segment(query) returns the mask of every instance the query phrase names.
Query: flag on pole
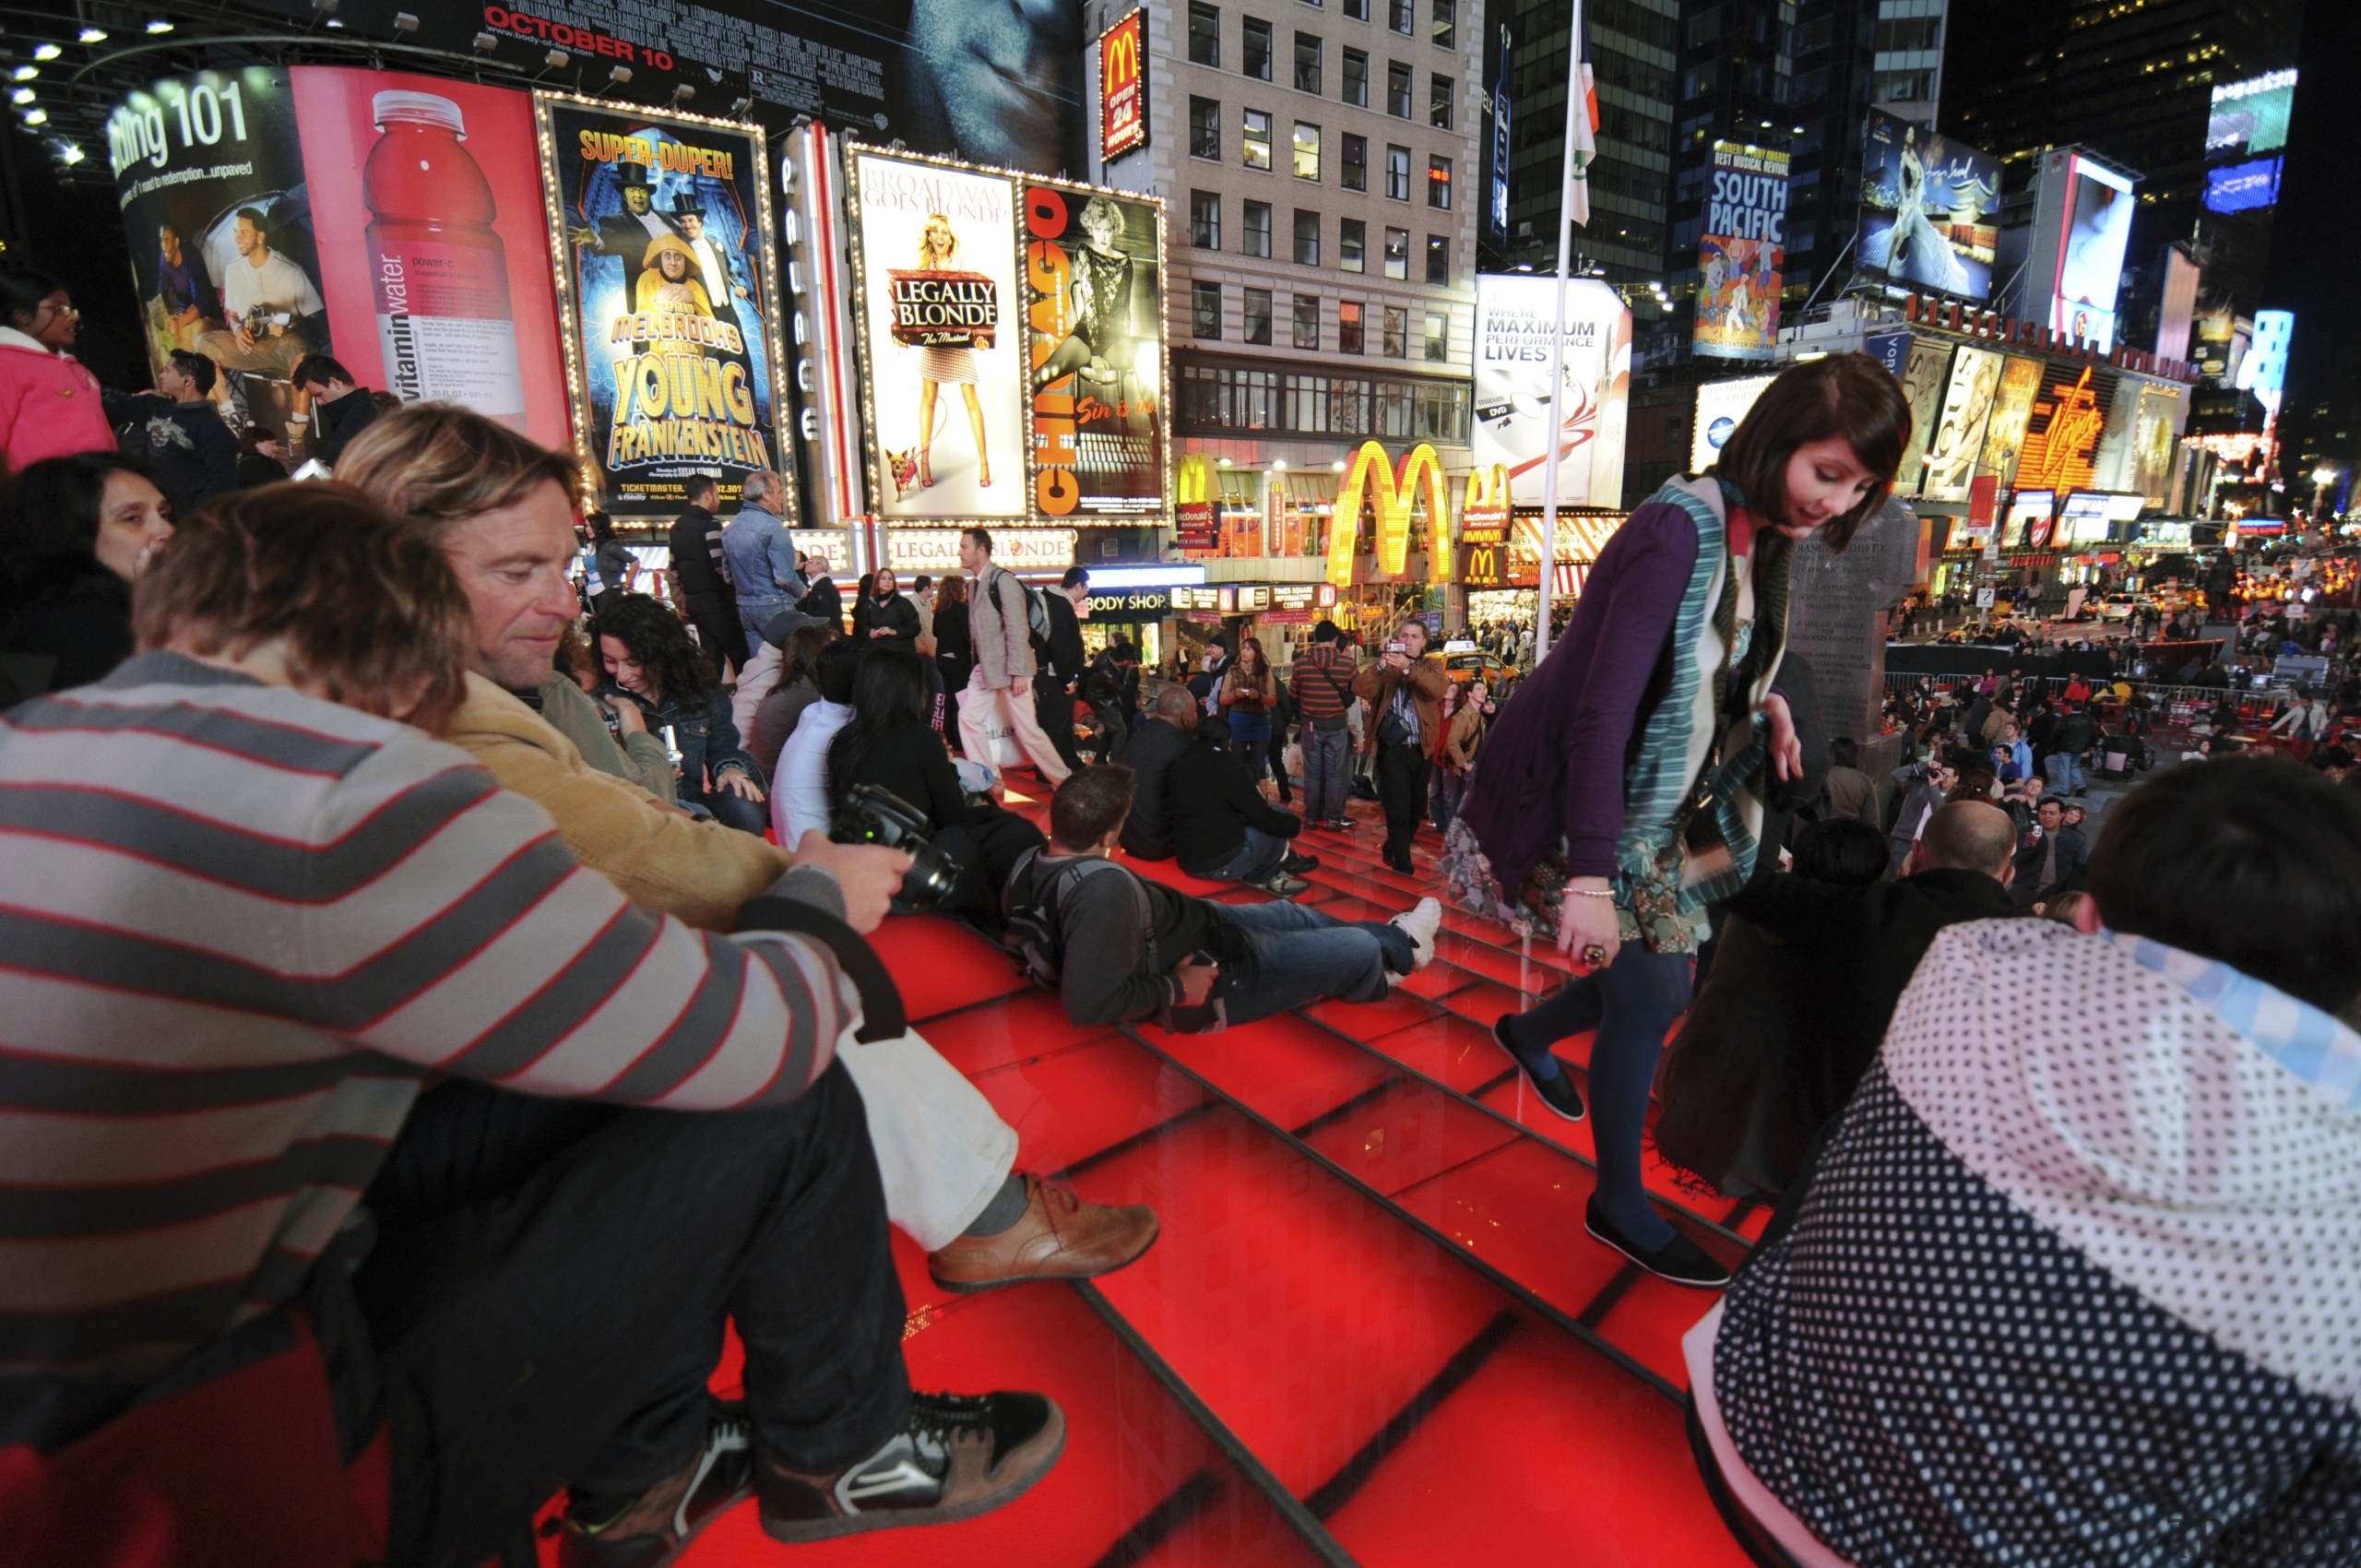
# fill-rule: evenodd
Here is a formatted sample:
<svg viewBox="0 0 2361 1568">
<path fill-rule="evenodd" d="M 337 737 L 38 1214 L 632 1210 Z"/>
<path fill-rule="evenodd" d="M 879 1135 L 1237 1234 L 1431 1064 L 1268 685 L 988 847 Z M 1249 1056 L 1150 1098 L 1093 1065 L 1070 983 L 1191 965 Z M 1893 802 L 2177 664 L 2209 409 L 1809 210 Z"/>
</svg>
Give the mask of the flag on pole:
<svg viewBox="0 0 2361 1568">
<path fill-rule="evenodd" d="M 1588 53 L 1582 0 L 1572 0 L 1570 37 L 1570 101 L 1567 124 L 1572 148 L 1564 199 L 1567 215 L 1573 224 L 1586 228 L 1591 214 L 1587 171 L 1596 156 L 1596 136 L 1599 124 L 1596 79 Z"/>
</svg>

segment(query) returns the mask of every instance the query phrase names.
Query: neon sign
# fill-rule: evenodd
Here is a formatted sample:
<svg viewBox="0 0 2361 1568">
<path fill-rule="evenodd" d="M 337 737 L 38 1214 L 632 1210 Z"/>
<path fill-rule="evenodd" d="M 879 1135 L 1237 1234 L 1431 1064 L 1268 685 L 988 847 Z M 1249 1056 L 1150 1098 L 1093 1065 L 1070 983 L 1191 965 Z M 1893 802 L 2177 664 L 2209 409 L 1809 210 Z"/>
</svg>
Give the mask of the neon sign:
<svg viewBox="0 0 2361 1568">
<path fill-rule="evenodd" d="M 1374 544 L 1379 570 L 1397 576 L 1406 570 L 1413 508 L 1422 497 L 1426 505 L 1430 572 L 1432 582 L 1449 581 L 1450 567 L 1448 497 L 1441 458 L 1430 445 L 1421 443 L 1402 457 L 1397 473 L 1381 444 L 1367 442 L 1355 454 L 1337 500 L 1329 535 L 1328 578 L 1339 589 L 1350 587 L 1363 498 L 1370 500 L 1376 522 Z"/>
</svg>

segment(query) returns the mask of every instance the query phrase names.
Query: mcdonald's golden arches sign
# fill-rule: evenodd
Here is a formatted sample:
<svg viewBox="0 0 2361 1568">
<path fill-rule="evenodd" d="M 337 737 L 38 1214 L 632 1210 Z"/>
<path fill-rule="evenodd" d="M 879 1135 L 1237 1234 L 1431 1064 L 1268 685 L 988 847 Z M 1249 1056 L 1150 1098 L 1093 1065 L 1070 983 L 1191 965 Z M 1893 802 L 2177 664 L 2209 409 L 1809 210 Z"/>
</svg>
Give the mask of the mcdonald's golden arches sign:
<svg viewBox="0 0 2361 1568">
<path fill-rule="evenodd" d="M 1100 36 L 1098 73 L 1102 157 L 1109 160 L 1146 146 L 1148 140 L 1147 88 L 1145 68 L 1146 18 L 1144 10 L 1133 10 Z"/>
<path fill-rule="evenodd" d="M 1335 505 L 1329 535 L 1328 574 L 1330 582 L 1341 589 L 1352 584 L 1358 517 L 1364 497 L 1370 500 L 1375 521 L 1374 552 L 1379 571 L 1398 576 L 1406 569 L 1414 508 L 1421 499 L 1426 504 L 1430 575 L 1436 583 L 1450 579 L 1450 517 L 1446 485 L 1441 460 L 1431 445 L 1418 444 L 1402 457 L 1397 474 L 1382 445 L 1371 440 L 1355 453 Z"/>
</svg>

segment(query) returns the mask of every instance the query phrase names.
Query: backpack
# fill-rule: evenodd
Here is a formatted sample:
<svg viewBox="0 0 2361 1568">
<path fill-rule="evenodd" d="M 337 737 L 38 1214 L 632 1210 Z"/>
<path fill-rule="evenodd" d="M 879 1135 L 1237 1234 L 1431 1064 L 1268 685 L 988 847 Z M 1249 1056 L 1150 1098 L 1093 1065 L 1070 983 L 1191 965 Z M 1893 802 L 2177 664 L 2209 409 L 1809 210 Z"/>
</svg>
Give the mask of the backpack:
<svg viewBox="0 0 2361 1568">
<path fill-rule="evenodd" d="M 1019 586 L 1025 596 L 1026 617 L 1032 645 L 1037 652 L 1046 654 L 1050 647 L 1051 624 L 1043 591 L 1019 580 Z"/>
<path fill-rule="evenodd" d="M 1135 874 L 1102 857 L 1077 858 L 1039 877 L 1035 874 L 1040 849 L 1035 848 L 1025 850 L 1012 868 L 1003 900 L 1003 927 L 1001 942 L 1020 970 L 1037 985 L 1054 992 L 1062 988 L 1064 941 L 1062 923 L 1066 904 L 1086 875 L 1104 871 L 1122 873 L 1131 887 L 1137 909 L 1150 970 L 1162 969 L 1152 935 L 1153 911 L 1146 891 Z"/>
</svg>

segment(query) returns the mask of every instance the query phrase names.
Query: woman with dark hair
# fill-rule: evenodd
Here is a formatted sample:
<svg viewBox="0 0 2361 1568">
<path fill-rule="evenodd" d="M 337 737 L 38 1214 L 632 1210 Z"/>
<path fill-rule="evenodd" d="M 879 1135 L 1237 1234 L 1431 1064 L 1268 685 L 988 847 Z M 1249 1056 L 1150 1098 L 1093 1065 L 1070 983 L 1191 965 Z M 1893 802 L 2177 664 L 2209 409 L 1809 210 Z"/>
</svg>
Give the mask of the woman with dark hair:
<svg viewBox="0 0 2361 1568">
<path fill-rule="evenodd" d="M 971 921 L 991 918 L 1008 874 L 1026 849 L 1041 848 L 1047 841 L 1028 820 L 991 804 L 970 802 L 943 739 L 927 722 L 928 689 L 921 659 L 913 652 L 886 642 L 871 647 L 861 660 L 852 693 L 853 718 L 829 744 L 827 779 L 832 807 L 842 804 L 853 784 L 866 784 L 887 790 L 927 816 L 934 844 L 962 869 L 962 876 L 945 911 Z"/>
<path fill-rule="evenodd" d="M 729 696 L 673 612 L 649 596 L 626 593 L 611 601 L 593 624 L 599 658 L 611 683 L 599 694 L 604 701 L 637 701 L 649 731 L 664 737 L 676 757 L 679 803 L 702 809 L 725 825 L 759 836 L 766 829 L 765 774 L 742 747 L 731 716 Z"/>
<path fill-rule="evenodd" d="M 0 493 L 0 655 L 17 656 L 0 687 L 12 690 L 14 700 L 85 684 L 103 677 L 132 652 L 131 587 L 155 552 L 174 531 L 166 497 L 138 463 L 111 452 L 40 460 L 14 478 Z"/>
<path fill-rule="evenodd" d="M 1272 716 L 1277 703 L 1275 676 L 1258 637 L 1249 635 L 1240 639 L 1239 653 L 1216 683 L 1216 714 L 1228 719 L 1230 743 L 1228 748 L 1241 762 L 1250 779 L 1259 782 L 1265 769 L 1266 754 L 1273 739 Z"/>
<path fill-rule="evenodd" d="M 798 626 L 789 634 L 782 650 L 779 680 L 757 707 L 746 738 L 747 749 L 767 776 L 776 777 L 777 757 L 807 708 L 820 697 L 814 669 L 821 651 L 844 635 L 837 626 L 815 619 Z"/>
<path fill-rule="evenodd" d="M 937 587 L 934 606 L 934 635 L 937 645 L 935 659 L 944 695 L 943 734 L 956 736 L 958 695 L 965 690 L 972 671 L 974 659 L 966 577 L 955 572 L 943 577 Z"/>
<path fill-rule="evenodd" d="M 1552 938 L 1581 977 L 1523 1015 L 1503 1016 L 1493 1032 L 1552 1111 L 1577 1120 L 1587 1110 L 1553 1043 L 1594 1028 L 1588 1087 L 1597 1105 L 1597 1186 L 1586 1212 L 1589 1233 L 1661 1277 L 1690 1287 L 1720 1287 L 1729 1272 L 1655 1211 L 1641 1181 L 1642 1135 L 1656 1061 L 1667 1031 L 1690 1002 L 1693 955 L 1705 928 L 1705 906 L 1741 886 L 1754 867 L 1768 783 L 1802 776 L 1802 754 L 1786 699 L 1773 686 L 1785 646 L 1788 566 L 1797 541 L 1816 532 L 1840 551 L 1886 500 L 1907 447 L 1912 417 L 1896 379 L 1873 359 L 1855 352 L 1792 367 L 1766 388 L 1706 475 L 1676 477 L 1626 521 L 1601 552 L 1561 638 L 1493 726 L 1445 848 L 1444 873 L 1468 905 L 1525 932 Z"/>
<path fill-rule="evenodd" d="M 79 315 L 64 286 L 41 274 L 18 268 L 0 268 L 0 468 L 15 472 L 44 458 L 115 449 L 114 436 L 102 407 L 101 386 L 95 376 L 68 353 L 78 334 Z"/>
</svg>

